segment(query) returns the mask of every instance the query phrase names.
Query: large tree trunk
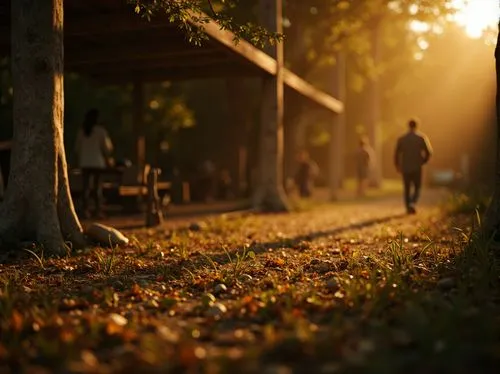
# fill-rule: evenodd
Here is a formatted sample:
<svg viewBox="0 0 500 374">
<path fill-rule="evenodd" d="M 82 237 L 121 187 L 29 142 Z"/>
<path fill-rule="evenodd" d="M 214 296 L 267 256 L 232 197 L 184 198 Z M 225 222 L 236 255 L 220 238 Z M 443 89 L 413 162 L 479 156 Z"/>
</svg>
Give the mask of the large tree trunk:
<svg viewBox="0 0 500 374">
<path fill-rule="evenodd" d="M 500 20 L 499 22 L 499 32 L 495 51 L 496 69 L 496 75 L 497 89 L 496 100 L 497 122 L 497 142 L 496 159 L 495 182 L 493 198 L 486 214 L 485 224 L 484 227 L 489 233 L 500 232 Z"/>
<path fill-rule="evenodd" d="M 289 207 L 283 186 L 283 143 L 284 97 L 283 74 L 284 58 L 283 43 L 279 43 L 268 47 L 266 52 L 277 60 L 277 71 L 275 76 L 265 76 L 262 81 L 261 126 L 259 161 L 259 177 L 253 205 L 257 208 L 266 211 L 288 211 Z M 282 32 L 282 0 L 260 0 L 261 12 L 261 23 L 270 31 Z"/>
<path fill-rule="evenodd" d="M 67 167 L 63 139 L 63 0 L 16 0 L 11 2 L 12 36 L 12 74 L 14 93 L 13 115 L 14 121 L 14 132 L 11 167 L 9 182 L 4 201 L 0 207 L 0 239 L 3 246 L 26 240 L 35 240 L 48 252 L 58 254 L 64 253 L 67 249 L 66 241 L 79 246 L 83 244 L 82 228 L 75 213 L 69 190 Z"/>
</svg>

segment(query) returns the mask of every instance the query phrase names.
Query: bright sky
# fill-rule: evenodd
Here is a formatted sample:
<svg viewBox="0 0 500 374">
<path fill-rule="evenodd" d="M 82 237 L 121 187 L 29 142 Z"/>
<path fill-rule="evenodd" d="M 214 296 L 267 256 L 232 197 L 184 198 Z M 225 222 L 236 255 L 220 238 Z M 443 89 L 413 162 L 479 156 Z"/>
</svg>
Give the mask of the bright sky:
<svg viewBox="0 0 500 374">
<path fill-rule="evenodd" d="M 463 26 L 468 36 L 472 38 L 480 38 L 488 27 L 494 27 L 498 22 L 500 14 L 500 7 L 499 0 L 453 0 L 454 4 L 459 11 L 454 17 L 455 21 L 462 26 Z"/>
</svg>

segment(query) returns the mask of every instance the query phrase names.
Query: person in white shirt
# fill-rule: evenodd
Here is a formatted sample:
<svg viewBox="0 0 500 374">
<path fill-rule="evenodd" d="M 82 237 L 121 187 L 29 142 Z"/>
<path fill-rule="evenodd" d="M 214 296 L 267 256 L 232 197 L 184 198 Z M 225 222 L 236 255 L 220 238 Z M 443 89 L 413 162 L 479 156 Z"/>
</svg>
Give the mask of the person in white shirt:
<svg viewBox="0 0 500 374">
<path fill-rule="evenodd" d="M 91 109 L 86 113 L 84 121 L 77 137 L 75 149 L 79 166 L 82 170 L 83 182 L 83 207 L 85 216 L 89 216 L 89 198 L 93 197 L 95 201 L 95 212 L 96 216 L 102 216 L 102 185 L 100 179 L 103 170 L 110 166 L 111 160 L 111 154 L 113 150 L 113 146 L 106 129 L 98 124 L 99 112 L 97 109 Z"/>
</svg>

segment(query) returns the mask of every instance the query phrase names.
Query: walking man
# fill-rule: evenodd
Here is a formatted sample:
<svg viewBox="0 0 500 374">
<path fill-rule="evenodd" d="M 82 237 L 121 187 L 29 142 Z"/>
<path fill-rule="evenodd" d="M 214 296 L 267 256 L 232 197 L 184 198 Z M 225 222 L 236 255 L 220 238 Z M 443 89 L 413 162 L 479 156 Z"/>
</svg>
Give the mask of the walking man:
<svg viewBox="0 0 500 374">
<path fill-rule="evenodd" d="M 418 123 L 413 119 L 408 122 L 409 127 L 409 131 L 398 139 L 394 159 L 395 165 L 398 172 L 402 174 L 404 186 L 404 199 L 408 215 L 416 213 L 415 205 L 418 201 L 420 193 L 422 178 L 422 166 L 428 162 L 432 154 L 432 148 L 429 141 L 425 135 L 417 131 Z"/>
</svg>

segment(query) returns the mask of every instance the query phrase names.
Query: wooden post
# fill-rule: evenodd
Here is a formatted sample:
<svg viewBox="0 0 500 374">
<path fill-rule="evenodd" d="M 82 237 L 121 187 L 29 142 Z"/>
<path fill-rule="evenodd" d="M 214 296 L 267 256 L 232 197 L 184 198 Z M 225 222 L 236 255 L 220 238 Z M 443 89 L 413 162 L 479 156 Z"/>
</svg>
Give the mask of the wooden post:
<svg viewBox="0 0 500 374">
<path fill-rule="evenodd" d="M 339 190 L 342 186 L 342 181 L 344 174 L 344 166 L 345 162 L 344 158 L 345 152 L 344 146 L 346 138 L 345 133 L 346 115 L 345 117 L 345 110 L 339 114 L 334 114 L 334 119 L 331 127 L 331 131 L 329 153 L 329 177 L 330 199 L 334 201 L 338 199 Z M 344 104 L 345 109 L 346 93 L 346 73 L 345 56 L 344 52 L 337 53 L 337 62 L 335 68 L 335 72 L 333 88 L 333 95 Z"/>
<path fill-rule="evenodd" d="M 133 98 L 132 102 L 133 106 L 133 127 L 136 144 L 135 157 L 135 161 L 138 168 L 138 180 L 142 181 L 142 171 L 145 166 L 145 151 L 146 153 L 145 144 L 145 138 L 143 129 L 144 123 L 144 85 L 142 81 L 138 81 L 133 84 Z"/>
<path fill-rule="evenodd" d="M 284 97 L 283 74 L 284 59 L 283 42 L 275 45 L 268 45 L 264 51 L 277 60 L 276 76 L 265 75 L 262 79 L 261 112 L 261 127 L 258 187 L 254 196 L 254 207 L 268 211 L 288 211 L 289 207 L 283 186 L 283 131 Z M 260 16 L 261 24 L 269 30 L 281 33 L 283 29 L 282 20 L 282 0 L 260 0 Z"/>
<path fill-rule="evenodd" d="M 161 208 L 160 199 L 158 195 L 158 188 L 157 184 L 159 172 L 159 170 L 155 168 L 151 168 L 148 174 L 147 179 L 147 199 L 146 222 L 146 227 L 154 227 L 160 225 L 163 221 L 163 216 Z"/>
</svg>

